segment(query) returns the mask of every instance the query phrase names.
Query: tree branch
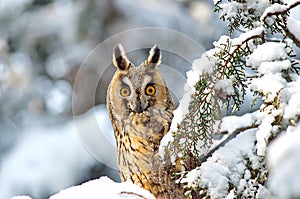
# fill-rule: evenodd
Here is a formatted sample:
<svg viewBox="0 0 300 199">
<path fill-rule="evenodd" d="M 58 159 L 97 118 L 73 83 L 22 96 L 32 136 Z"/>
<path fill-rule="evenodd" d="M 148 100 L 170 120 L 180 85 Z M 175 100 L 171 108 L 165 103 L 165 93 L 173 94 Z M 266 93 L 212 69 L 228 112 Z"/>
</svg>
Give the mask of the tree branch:
<svg viewBox="0 0 300 199">
<path fill-rule="evenodd" d="M 137 193 L 125 191 L 121 191 L 123 192 L 120 192 L 120 195 L 124 194 L 129 195 L 133 195 L 139 197 L 143 199 L 148 199 L 142 195 L 141 195 Z"/>
<path fill-rule="evenodd" d="M 298 1 L 293 1 L 293 2 L 287 5 L 285 5 L 273 4 L 271 7 L 267 8 L 263 14 L 260 19 L 262 25 L 264 25 L 267 18 L 272 16 L 287 15 L 290 10 L 299 5 L 300 5 L 300 0 L 296 0 Z M 297 38 L 295 34 L 294 34 L 288 29 L 287 25 L 287 21 L 285 19 L 284 24 L 279 24 L 279 25 L 285 33 L 286 37 L 287 36 L 294 41 L 294 42 L 300 49 L 300 42 L 299 38 Z M 278 7 L 281 6 L 281 9 L 276 9 L 276 7 Z"/>
<path fill-rule="evenodd" d="M 290 4 L 286 5 L 273 4 L 273 5 L 265 10 L 260 19 L 260 20 L 263 25 L 267 17 L 270 17 L 274 15 L 285 15 L 292 9 L 300 4 L 300 0 L 296 1 L 295 1 Z M 283 6 L 286 8 L 281 10 L 275 9 L 270 9 L 276 6 L 280 5 L 278 6 Z"/>
</svg>

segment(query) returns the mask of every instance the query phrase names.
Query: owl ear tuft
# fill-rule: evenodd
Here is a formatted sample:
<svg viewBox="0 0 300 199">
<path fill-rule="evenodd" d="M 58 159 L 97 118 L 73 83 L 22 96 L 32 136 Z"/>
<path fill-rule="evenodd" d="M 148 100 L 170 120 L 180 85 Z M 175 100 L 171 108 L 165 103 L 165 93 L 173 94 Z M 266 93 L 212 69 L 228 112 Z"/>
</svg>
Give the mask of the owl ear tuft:
<svg viewBox="0 0 300 199">
<path fill-rule="evenodd" d="M 129 69 L 129 68 L 131 65 L 130 61 L 129 61 L 121 44 L 118 44 L 116 48 L 114 49 L 113 56 L 113 64 L 120 70 L 125 70 Z"/>
<path fill-rule="evenodd" d="M 149 66 L 152 70 L 153 69 L 161 63 L 161 52 L 158 46 L 159 45 L 154 45 L 150 51 L 147 60 L 148 68 Z"/>
</svg>

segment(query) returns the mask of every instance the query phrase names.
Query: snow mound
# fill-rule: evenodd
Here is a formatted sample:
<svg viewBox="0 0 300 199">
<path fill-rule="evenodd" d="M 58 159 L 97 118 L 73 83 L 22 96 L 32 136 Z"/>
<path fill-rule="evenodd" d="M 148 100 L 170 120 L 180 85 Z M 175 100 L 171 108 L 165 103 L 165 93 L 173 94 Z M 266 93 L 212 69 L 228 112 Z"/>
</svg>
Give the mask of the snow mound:
<svg viewBox="0 0 300 199">
<path fill-rule="evenodd" d="M 137 199 L 156 199 L 150 192 L 139 187 L 129 182 L 117 183 L 113 181 L 107 177 L 101 177 L 100 179 L 92 180 L 82 184 L 83 185 L 74 186 L 67 189 L 63 190 L 57 194 L 53 195 L 50 199 L 74 199 L 78 198 L 93 199 L 105 198 L 116 199 L 128 198 Z"/>
</svg>

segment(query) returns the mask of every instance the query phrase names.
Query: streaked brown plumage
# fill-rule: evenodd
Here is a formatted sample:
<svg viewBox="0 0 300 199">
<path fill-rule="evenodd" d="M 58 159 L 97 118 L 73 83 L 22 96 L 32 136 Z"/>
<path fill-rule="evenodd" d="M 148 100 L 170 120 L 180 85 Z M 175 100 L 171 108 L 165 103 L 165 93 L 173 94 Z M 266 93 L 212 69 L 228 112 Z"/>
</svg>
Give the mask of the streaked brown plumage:
<svg viewBox="0 0 300 199">
<path fill-rule="evenodd" d="M 159 199 L 164 199 L 183 198 L 183 189 L 175 183 L 171 176 L 171 172 L 161 161 L 158 154 L 158 150 L 162 137 L 168 132 L 171 121 L 173 117 L 174 104 L 164 81 L 156 68 L 160 64 L 161 58 L 161 54 L 160 50 L 156 45 L 151 49 L 148 59 L 136 68 L 127 58 L 121 45 L 117 45 L 113 54 L 113 62 L 117 69 L 108 89 L 107 98 L 107 105 L 111 120 L 114 130 L 117 143 L 117 152 L 121 181 L 130 181 L 150 191 Z"/>
</svg>

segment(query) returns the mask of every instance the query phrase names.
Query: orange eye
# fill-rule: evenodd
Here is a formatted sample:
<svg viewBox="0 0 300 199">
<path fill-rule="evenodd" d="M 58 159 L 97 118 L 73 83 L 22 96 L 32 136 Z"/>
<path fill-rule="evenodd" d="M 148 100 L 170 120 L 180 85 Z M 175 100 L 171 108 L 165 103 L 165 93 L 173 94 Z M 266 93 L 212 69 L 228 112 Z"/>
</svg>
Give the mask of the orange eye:
<svg viewBox="0 0 300 199">
<path fill-rule="evenodd" d="M 152 85 L 148 85 L 145 90 L 146 94 L 150 96 L 153 96 L 155 94 L 156 90 L 154 86 Z"/>
<path fill-rule="evenodd" d="M 126 97 L 130 95 L 131 93 L 130 89 L 127 87 L 122 87 L 120 91 L 121 96 Z"/>
</svg>

